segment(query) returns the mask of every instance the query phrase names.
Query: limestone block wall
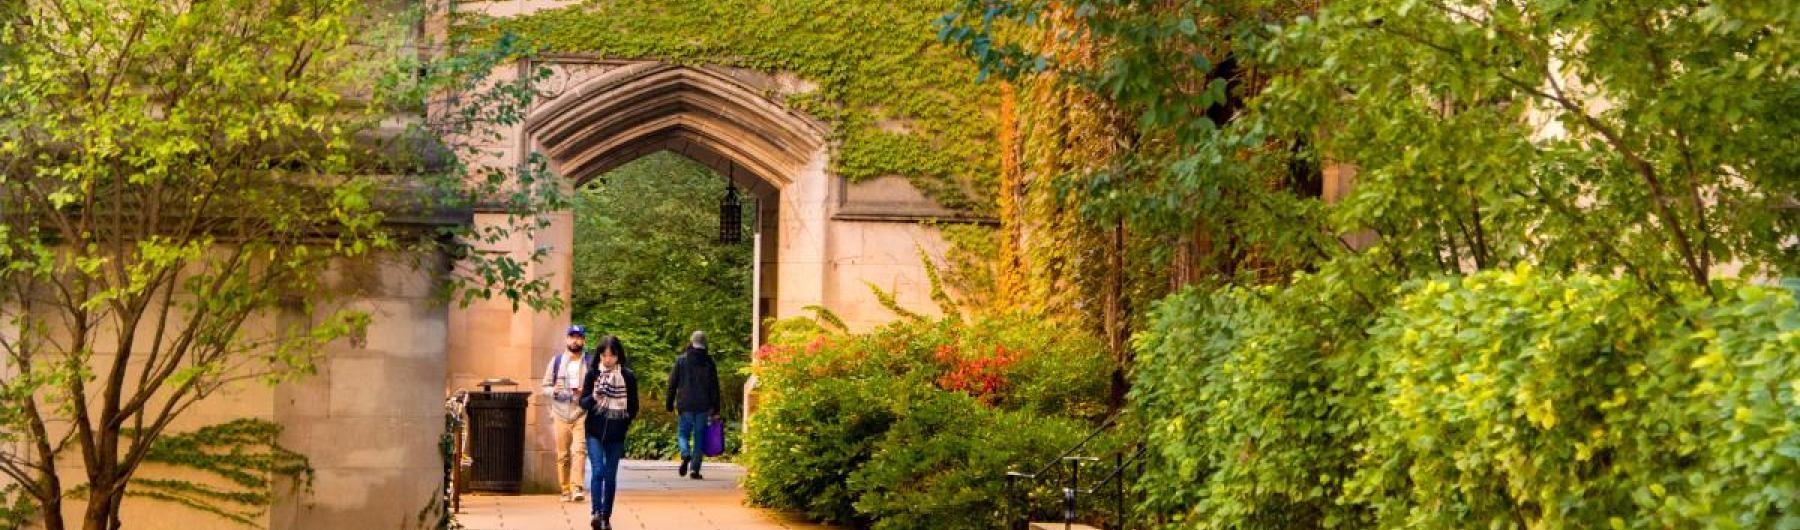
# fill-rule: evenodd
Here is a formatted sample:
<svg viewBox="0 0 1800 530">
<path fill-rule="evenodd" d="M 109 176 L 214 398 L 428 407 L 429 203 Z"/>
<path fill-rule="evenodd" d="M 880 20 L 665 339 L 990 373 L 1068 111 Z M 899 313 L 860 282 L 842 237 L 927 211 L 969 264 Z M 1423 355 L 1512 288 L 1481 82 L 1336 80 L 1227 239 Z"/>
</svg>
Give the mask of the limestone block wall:
<svg viewBox="0 0 1800 530">
<path fill-rule="evenodd" d="M 914 223 L 854 221 L 832 221 L 830 229 L 831 256 L 824 305 L 838 314 L 853 331 L 865 331 L 893 321 L 899 316 L 882 305 L 870 287 L 872 285 L 892 294 L 897 304 L 908 311 L 928 315 L 940 314 L 938 306 L 930 297 L 930 282 L 921 260 L 920 251 L 924 250 L 925 258 L 941 264 L 943 254 L 948 245 L 935 227 Z"/>
<path fill-rule="evenodd" d="M 426 527 L 418 517 L 442 486 L 438 439 L 443 430 L 443 375 L 446 370 L 447 307 L 432 297 L 433 274 L 445 267 L 442 258 L 390 255 L 339 262 L 328 274 L 324 288 L 341 295 L 335 306 L 367 311 L 374 320 L 365 335 L 336 341 L 322 351 L 315 375 L 275 386 L 251 379 L 226 386 L 178 417 L 170 432 L 183 432 L 243 418 L 270 419 L 285 428 L 277 443 L 306 456 L 316 474 L 310 491 L 282 483 L 275 504 L 251 521 L 259 527 L 274 529 L 405 529 Z M 245 526 L 217 515 L 153 499 L 127 496 L 120 519 L 133 530 L 239 530 Z M 247 337 L 315 321 L 326 313 L 309 314 L 292 307 L 256 316 L 244 326 Z M 139 477 L 215 481 L 209 474 L 186 468 L 150 464 L 141 470 Z M 66 485 L 79 484 L 82 471 L 79 455 L 71 451 L 59 459 Z M 85 505 L 77 500 L 65 505 L 65 517 L 78 522 Z M 111 363 L 113 352 L 99 351 L 93 359 L 97 367 Z M 97 345 L 111 344 L 115 330 L 102 331 Z"/>
<path fill-rule="evenodd" d="M 344 528 L 397 529 L 427 527 L 432 522 L 418 518 L 442 489 L 442 462 L 437 442 L 444 431 L 444 375 L 447 371 L 448 305 L 432 296 L 434 275 L 445 268 L 443 257 L 387 257 L 341 263 L 328 279 L 327 287 L 346 296 L 350 308 L 368 312 L 374 319 L 362 340 L 341 340 L 328 347 L 318 375 L 273 388 L 273 419 L 284 427 L 282 444 L 309 457 L 316 473 L 312 491 L 278 504 L 269 515 L 272 530 Z"/>
</svg>

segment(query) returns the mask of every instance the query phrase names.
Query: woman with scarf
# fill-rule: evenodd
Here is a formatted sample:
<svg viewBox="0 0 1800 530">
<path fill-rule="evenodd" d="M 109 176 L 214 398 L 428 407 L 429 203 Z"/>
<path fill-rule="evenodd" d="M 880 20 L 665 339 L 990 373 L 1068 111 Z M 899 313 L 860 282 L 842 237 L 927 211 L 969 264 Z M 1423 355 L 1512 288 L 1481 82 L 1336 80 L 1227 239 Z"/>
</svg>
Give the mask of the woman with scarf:
<svg viewBox="0 0 1800 530">
<path fill-rule="evenodd" d="M 600 342 L 594 364 L 583 380 L 580 405 L 586 413 L 585 421 L 590 477 L 588 486 L 591 502 L 591 522 L 593 530 L 611 530 L 610 519 L 618 483 L 617 475 L 630 425 L 639 410 L 636 376 L 629 367 L 624 348 L 616 336 L 607 336 Z"/>
</svg>

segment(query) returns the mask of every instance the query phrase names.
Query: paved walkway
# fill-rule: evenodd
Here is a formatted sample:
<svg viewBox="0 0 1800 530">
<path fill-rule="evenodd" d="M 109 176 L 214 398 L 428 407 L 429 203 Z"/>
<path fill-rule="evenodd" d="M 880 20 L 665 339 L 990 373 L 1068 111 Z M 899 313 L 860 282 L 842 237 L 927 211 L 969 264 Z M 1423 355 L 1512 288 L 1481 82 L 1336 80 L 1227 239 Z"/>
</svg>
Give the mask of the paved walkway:
<svg viewBox="0 0 1800 530">
<path fill-rule="evenodd" d="M 697 481 L 677 476 L 674 462 L 628 461 L 620 464 L 620 489 L 616 496 L 613 526 L 619 530 L 732 530 L 819 529 L 826 528 L 744 505 L 739 481 L 745 472 L 738 465 L 708 462 L 705 466 L 705 480 Z M 562 503 L 553 495 L 500 496 L 465 495 L 462 500 L 462 511 L 455 519 L 468 530 L 589 530 L 588 502 Z"/>
</svg>

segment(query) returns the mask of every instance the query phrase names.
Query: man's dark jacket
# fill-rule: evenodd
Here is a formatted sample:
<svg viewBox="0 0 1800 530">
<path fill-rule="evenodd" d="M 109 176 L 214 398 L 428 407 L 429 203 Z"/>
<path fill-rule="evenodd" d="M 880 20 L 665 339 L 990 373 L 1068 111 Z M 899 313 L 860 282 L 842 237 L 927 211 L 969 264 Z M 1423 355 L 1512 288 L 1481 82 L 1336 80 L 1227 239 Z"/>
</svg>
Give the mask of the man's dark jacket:
<svg viewBox="0 0 1800 530">
<path fill-rule="evenodd" d="M 627 417 L 615 419 L 605 418 L 597 410 L 599 403 L 593 397 L 597 376 L 600 372 L 596 355 L 595 364 L 590 365 L 583 379 L 580 406 L 586 412 L 584 425 L 587 436 L 596 438 L 603 443 L 624 441 L 632 422 L 638 414 L 639 406 L 637 380 L 634 372 L 629 367 L 621 367 L 626 384 L 627 394 Z"/>
<path fill-rule="evenodd" d="M 690 346 L 686 351 L 677 358 L 669 376 L 668 391 L 665 396 L 665 409 L 687 413 L 704 413 L 716 415 L 720 407 L 720 390 L 716 364 L 704 348 Z"/>
</svg>

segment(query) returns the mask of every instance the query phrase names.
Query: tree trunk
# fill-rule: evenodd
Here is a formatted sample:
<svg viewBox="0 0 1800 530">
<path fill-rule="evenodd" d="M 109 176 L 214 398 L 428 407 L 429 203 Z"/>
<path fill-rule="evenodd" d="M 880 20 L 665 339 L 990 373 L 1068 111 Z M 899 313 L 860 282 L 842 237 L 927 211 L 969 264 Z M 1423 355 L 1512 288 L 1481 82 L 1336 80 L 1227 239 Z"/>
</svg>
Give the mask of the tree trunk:
<svg viewBox="0 0 1800 530">
<path fill-rule="evenodd" d="M 1124 408 L 1129 385 L 1124 372 L 1131 359 L 1126 343 L 1127 332 L 1126 323 L 1128 318 L 1126 305 L 1124 256 L 1125 252 L 1125 222 L 1121 219 L 1114 227 L 1107 254 L 1107 269 L 1105 315 L 1105 331 L 1109 352 L 1117 364 L 1112 374 L 1108 404 L 1110 412 Z"/>
<path fill-rule="evenodd" d="M 116 517 L 120 498 L 112 492 L 120 479 L 110 466 L 99 465 L 99 463 L 90 462 L 89 485 L 86 510 L 83 519 L 82 530 L 109 530 L 113 528 L 113 522 Z M 93 471 L 94 466 L 102 467 Z"/>
<path fill-rule="evenodd" d="M 110 482 L 103 488 L 97 485 L 91 487 L 88 493 L 89 501 L 82 525 L 83 530 L 109 530 L 112 521 L 117 508 L 114 503 L 113 496 L 109 494 L 103 495 L 98 492 L 103 491 L 110 491 Z"/>
<path fill-rule="evenodd" d="M 42 502 L 43 519 L 46 530 L 66 530 L 67 527 L 62 514 L 62 501 L 60 495 L 51 494 L 48 499 Z M 57 481 L 51 480 L 50 483 L 54 485 Z M 59 490 L 61 486 L 57 486 Z"/>
</svg>

